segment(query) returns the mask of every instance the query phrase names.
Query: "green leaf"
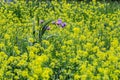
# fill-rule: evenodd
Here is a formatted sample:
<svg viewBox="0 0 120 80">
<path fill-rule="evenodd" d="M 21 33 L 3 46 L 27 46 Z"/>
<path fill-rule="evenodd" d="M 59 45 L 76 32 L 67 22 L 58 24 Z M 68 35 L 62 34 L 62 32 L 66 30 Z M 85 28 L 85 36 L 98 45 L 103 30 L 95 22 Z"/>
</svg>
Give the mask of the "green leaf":
<svg viewBox="0 0 120 80">
<path fill-rule="evenodd" d="M 40 28 L 39 35 L 39 40 L 41 41 L 42 40 L 42 36 L 43 36 L 48 26 L 47 25 L 54 19 L 49 19 L 49 20 L 43 23 L 42 28 L 41 30 Z"/>
</svg>

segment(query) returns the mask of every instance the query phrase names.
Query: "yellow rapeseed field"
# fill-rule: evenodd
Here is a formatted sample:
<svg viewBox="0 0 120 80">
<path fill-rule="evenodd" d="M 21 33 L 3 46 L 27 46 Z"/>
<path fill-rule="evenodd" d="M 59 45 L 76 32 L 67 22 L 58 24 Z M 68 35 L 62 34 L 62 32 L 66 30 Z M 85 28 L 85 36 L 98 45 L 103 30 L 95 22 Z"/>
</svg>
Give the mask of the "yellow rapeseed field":
<svg viewBox="0 0 120 80">
<path fill-rule="evenodd" d="M 91 2 L 87 3 L 83 1 L 78 2 L 76 1 L 69 1 L 63 0 L 59 1 L 55 0 L 49 1 L 43 1 L 39 2 L 30 0 L 27 4 L 24 0 L 18 0 L 11 2 L 4 2 L 4 0 L 0 2 L 0 80 L 119 80 L 120 78 L 120 8 L 119 3 L 99 2 L 96 0 L 92 0 Z"/>
</svg>

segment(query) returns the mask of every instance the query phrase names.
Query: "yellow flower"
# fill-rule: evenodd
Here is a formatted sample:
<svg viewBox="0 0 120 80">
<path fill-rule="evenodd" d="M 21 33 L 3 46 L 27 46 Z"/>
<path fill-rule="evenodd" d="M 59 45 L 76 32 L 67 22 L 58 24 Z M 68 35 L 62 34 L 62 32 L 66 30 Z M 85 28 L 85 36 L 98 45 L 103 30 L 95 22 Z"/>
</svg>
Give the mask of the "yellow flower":
<svg viewBox="0 0 120 80">
<path fill-rule="evenodd" d="M 35 80 L 36 78 L 29 76 L 29 78 L 27 79 L 31 80 Z M 33 74 L 33 76 L 34 76 L 34 75 Z"/>
<path fill-rule="evenodd" d="M 4 43 L 0 43 L 0 48 L 6 47 L 5 46 L 5 44 Z"/>
<path fill-rule="evenodd" d="M 29 51 L 29 55 L 30 59 L 34 59 L 35 57 L 35 56 L 34 52 L 31 51 L 30 53 Z"/>
<path fill-rule="evenodd" d="M 42 75 L 41 75 L 43 79 L 44 80 L 49 80 L 51 74 L 52 75 L 53 74 L 52 70 L 48 68 L 45 68 L 43 71 Z"/>
<path fill-rule="evenodd" d="M 77 74 L 74 75 L 74 80 L 80 80 L 80 76 Z"/>
<path fill-rule="evenodd" d="M 111 46 L 115 48 L 117 48 L 119 44 L 119 42 L 117 38 L 116 38 L 111 42 Z"/>
<path fill-rule="evenodd" d="M 108 68 L 105 68 L 103 73 L 105 74 L 103 75 L 108 75 L 110 71 Z"/>
<path fill-rule="evenodd" d="M 60 80 L 64 80 L 64 78 L 61 74 L 60 76 Z"/>
<path fill-rule="evenodd" d="M 114 63 L 118 62 L 119 58 L 113 55 L 110 55 L 108 58 L 108 60 L 114 62 Z"/>
<path fill-rule="evenodd" d="M 0 56 L 2 56 L 0 58 L 7 59 L 8 56 L 7 55 L 5 52 L 0 52 Z"/>
<path fill-rule="evenodd" d="M 10 71 L 7 71 L 6 74 L 8 76 L 12 76 L 14 74 Z"/>
<path fill-rule="evenodd" d="M 85 75 L 81 75 L 81 78 L 80 76 L 81 80 L 87 80 L 87 75 L 83 74 Z"/>
<path fill-rule="evenodd" d="M 92 0 L 92 2 L 96 2 L 96 0 Z"/>
<path fill-rule="evenodd" d="M 85 63 L 81 65 L 81 73 L 85 73 L 86 69 L 87 71 L 86 64 Z"/>
<path fill-rule="evenodd" d="M 112 21 L 110 21 L 109 24 L 112 28 L 114 25 Z"/>
<path fill-rule="evenodd" d="M 83 35 L 81 35 L 79 40 L 83 40 L 82 41 L 86 40 L 86 37 Z"/>
<path fill-rule="evenodd" d="M 99 44 L 99 48 L 100 47 L 104 46 L 105 42 L 103 41 L 102 40 Z"/>
<path fill-rule="evenodd" d="M 17 46 L 14 46 L 14 49 L 15 53 L 19 55 L 20 53 L 20 51 Z"/>
<path fill-rule="evenodd" d="M 80 28 L 76 28 L 76 26 L 73 30 L 75 34 L 76 34 L 80 33 Z"/>
<path fill-rule="evenodd" d="M 86 43 L 88 44 L 84 45 L 86 50 L 89 51 L 92 49 L 92 44 L 90 43 Z"/>
<path fill-rule="evenodd" d="M 84 57 L 87 57 L 88 56 L 88 52 L 86 51 L 82 53 L 83 58 Z"/>
<path fill-rule="evenodd" d="M 5 39 L 9 40 L 10 39 L 10 35 L 9 34 L 5 34 L 4 37 Z"/>
<path fill-rule="evenodd" d="M 98 46 L 94 46 L 92 49 L 94 53 L 95 52 L 99 51 L 99 47 Z"/>
<path fill-rule="evenodd" d="M 33 38 L 29 38 L 28 41 L 29 42 L 34 42 L 34 39 Z"/>
<path fill-rule="evenodd" d="M 119 80 L 118 76 L 114 74 L 110 74 L 110 76 L 112 79 L 113 80 Z"/>
<path fill-rule="evenodd" d="M 38 48 L 34 46 L 28 46 L 27 48 L 30 53 L 35 53 L 39 52 L 39 48 Z"/>
<path fill-rule="evenodd" d="M 14 78 L 15 80 L 19 80 L 19 76 L 15 76 Z"/>
<path fill-rule="evenodd" d="M 42 42 L 47 45 L 50 45 L 49 41 L 45 40 L 42 41 Z"/>
<path fill-rule="evenodd" d="M 29 73 L 28 75 L 28 70 L 25 70 L 21 72 L 21 75 L 24 77 L 28 77 Z"/>
<path fill-rule="evenodd" d="M 72 40 L 68 40 L 67 43 L 67 44 L 72 45 L 73 41 Z"/>
<path fill-rule="evenodd" d="M 49 65 L 53 68 L 55 67 L 55 63 L 53 62 Z"/>
<path fill-rule="evenodd" d="M 12 46 L 12 43 L 10 42 L 8 42 L 8 46 Z"/>
<path fill-rule="evenodd" d="M 34 73 L 37 75 L 41 75 L 43 71 L 41 66 L 37 66 L 37 64 L 35 67 L 33 66 Z"/>
<path fill-rule="evenodd" d="M 101 61 L 106 59 L 106 54 L 102 52 L 98 51 L 100 52 L 96 52 L 98 53 L 96 54 L 99 58 Z"/>
<path fill-rule="evenodd" d="M 97 80 L 101 80 L 101 78 L 100 74 L 97 74 L 96 79 Z"/>
<path fill-rule="evenodd" d="M 73 44 L 73 41 L 72 40 L 68 40 L 63 42 L 66 44 L 71 45 Z"/>
<path fill-rule="evenodd" d="M 24 60 L 20 60 L 20 61 L 17 65 L 17 66 L 21 66 L 26 65 L 26 61 Z"/>
<path fill-rule="evenodd" d="M 10 63 L 14 61 L 14 57 L 12 56 L 10 56 L 8 60 L 8 63 Z"/>
<path fill-rule="evenodd" d="M 32 76 L 30 80 L 36 80 L 34 79 L 38 80 L 38 76 L 40 75 L 33 74 L 33 78 Z"/>
<path fill-rule="evenodd" d="M 102 68 L 98 68 L 98 71 L 101 73 L 105 72 L 104 71 L 104 69 Z"/>
<path fill-rule="evenodd" d="M 66 49 L 66 46 L 63 46 L 61 47 L 63 51 L 64 50 Z"/>
<path fill-rule="evenodd" d="M 48 56 L 44 55 L 40 55 L 42 56 L 37 56 L 36 60 L 38 60 L 36 61 L 43 63 L 41 62 L 46 62 L 48 60 Z"/>
</svg>

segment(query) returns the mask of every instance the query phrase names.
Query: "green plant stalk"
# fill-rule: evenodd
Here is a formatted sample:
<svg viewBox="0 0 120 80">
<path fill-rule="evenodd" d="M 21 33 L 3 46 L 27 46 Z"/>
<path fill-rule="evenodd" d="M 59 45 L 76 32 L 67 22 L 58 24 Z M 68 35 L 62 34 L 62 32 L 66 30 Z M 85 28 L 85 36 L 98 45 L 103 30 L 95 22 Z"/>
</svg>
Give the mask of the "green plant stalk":
<svg viewBox="0 0 120 80">
<path fill-rule="evenodd" d="M 40 42 L 42 41 L 42 37 L 44 34 L 47 28 L 47 25 L 53 20 L 51 19 L 49 20 L 44 23 L 43 23 L 42 27 L 39 27 L 42 29 L 39 29 L 39 37 L 38 35 L 39 39 L 39 43 Z"/>
</svg>

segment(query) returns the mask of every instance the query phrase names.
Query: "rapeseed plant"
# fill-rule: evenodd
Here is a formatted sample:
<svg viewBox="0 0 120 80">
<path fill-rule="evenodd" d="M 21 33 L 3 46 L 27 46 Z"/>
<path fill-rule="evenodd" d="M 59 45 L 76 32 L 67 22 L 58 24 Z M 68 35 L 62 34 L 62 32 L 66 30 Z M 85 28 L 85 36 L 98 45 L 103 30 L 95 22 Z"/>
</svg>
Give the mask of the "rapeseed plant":
<svg viewBox="0 0 120 80">
<path fill-rule="evenodd" d="M 58 80 L 56 79 L 65 80 L 113 80 L 119 80 L 120 76 L 120 61 L 120 36 L 119 38 L 120 32 L 120 27 L 119 29 L 120 23 L 120 10 L 119 6 L 110 6 L 113 4 L 103 2 L 99 2 L 96 0 L 92 0 L 91 2 L 87 3 L 83 1 L 79 2 L 75 1 L 68 2 L 65 0 L 58 2 L 57 0 L 49 2 L 41 1 L 42 2 L 32 1 L 27 2 L 18 0 L 17 1 L 8 3 L 2 2 L 0 4 L 0 62 L 0 79 L 4 80 L 11 80 L 15 79 L 16 80 L 20 79 L 22 80 L 26 79 L 35 80 Z"/>
</svg>

